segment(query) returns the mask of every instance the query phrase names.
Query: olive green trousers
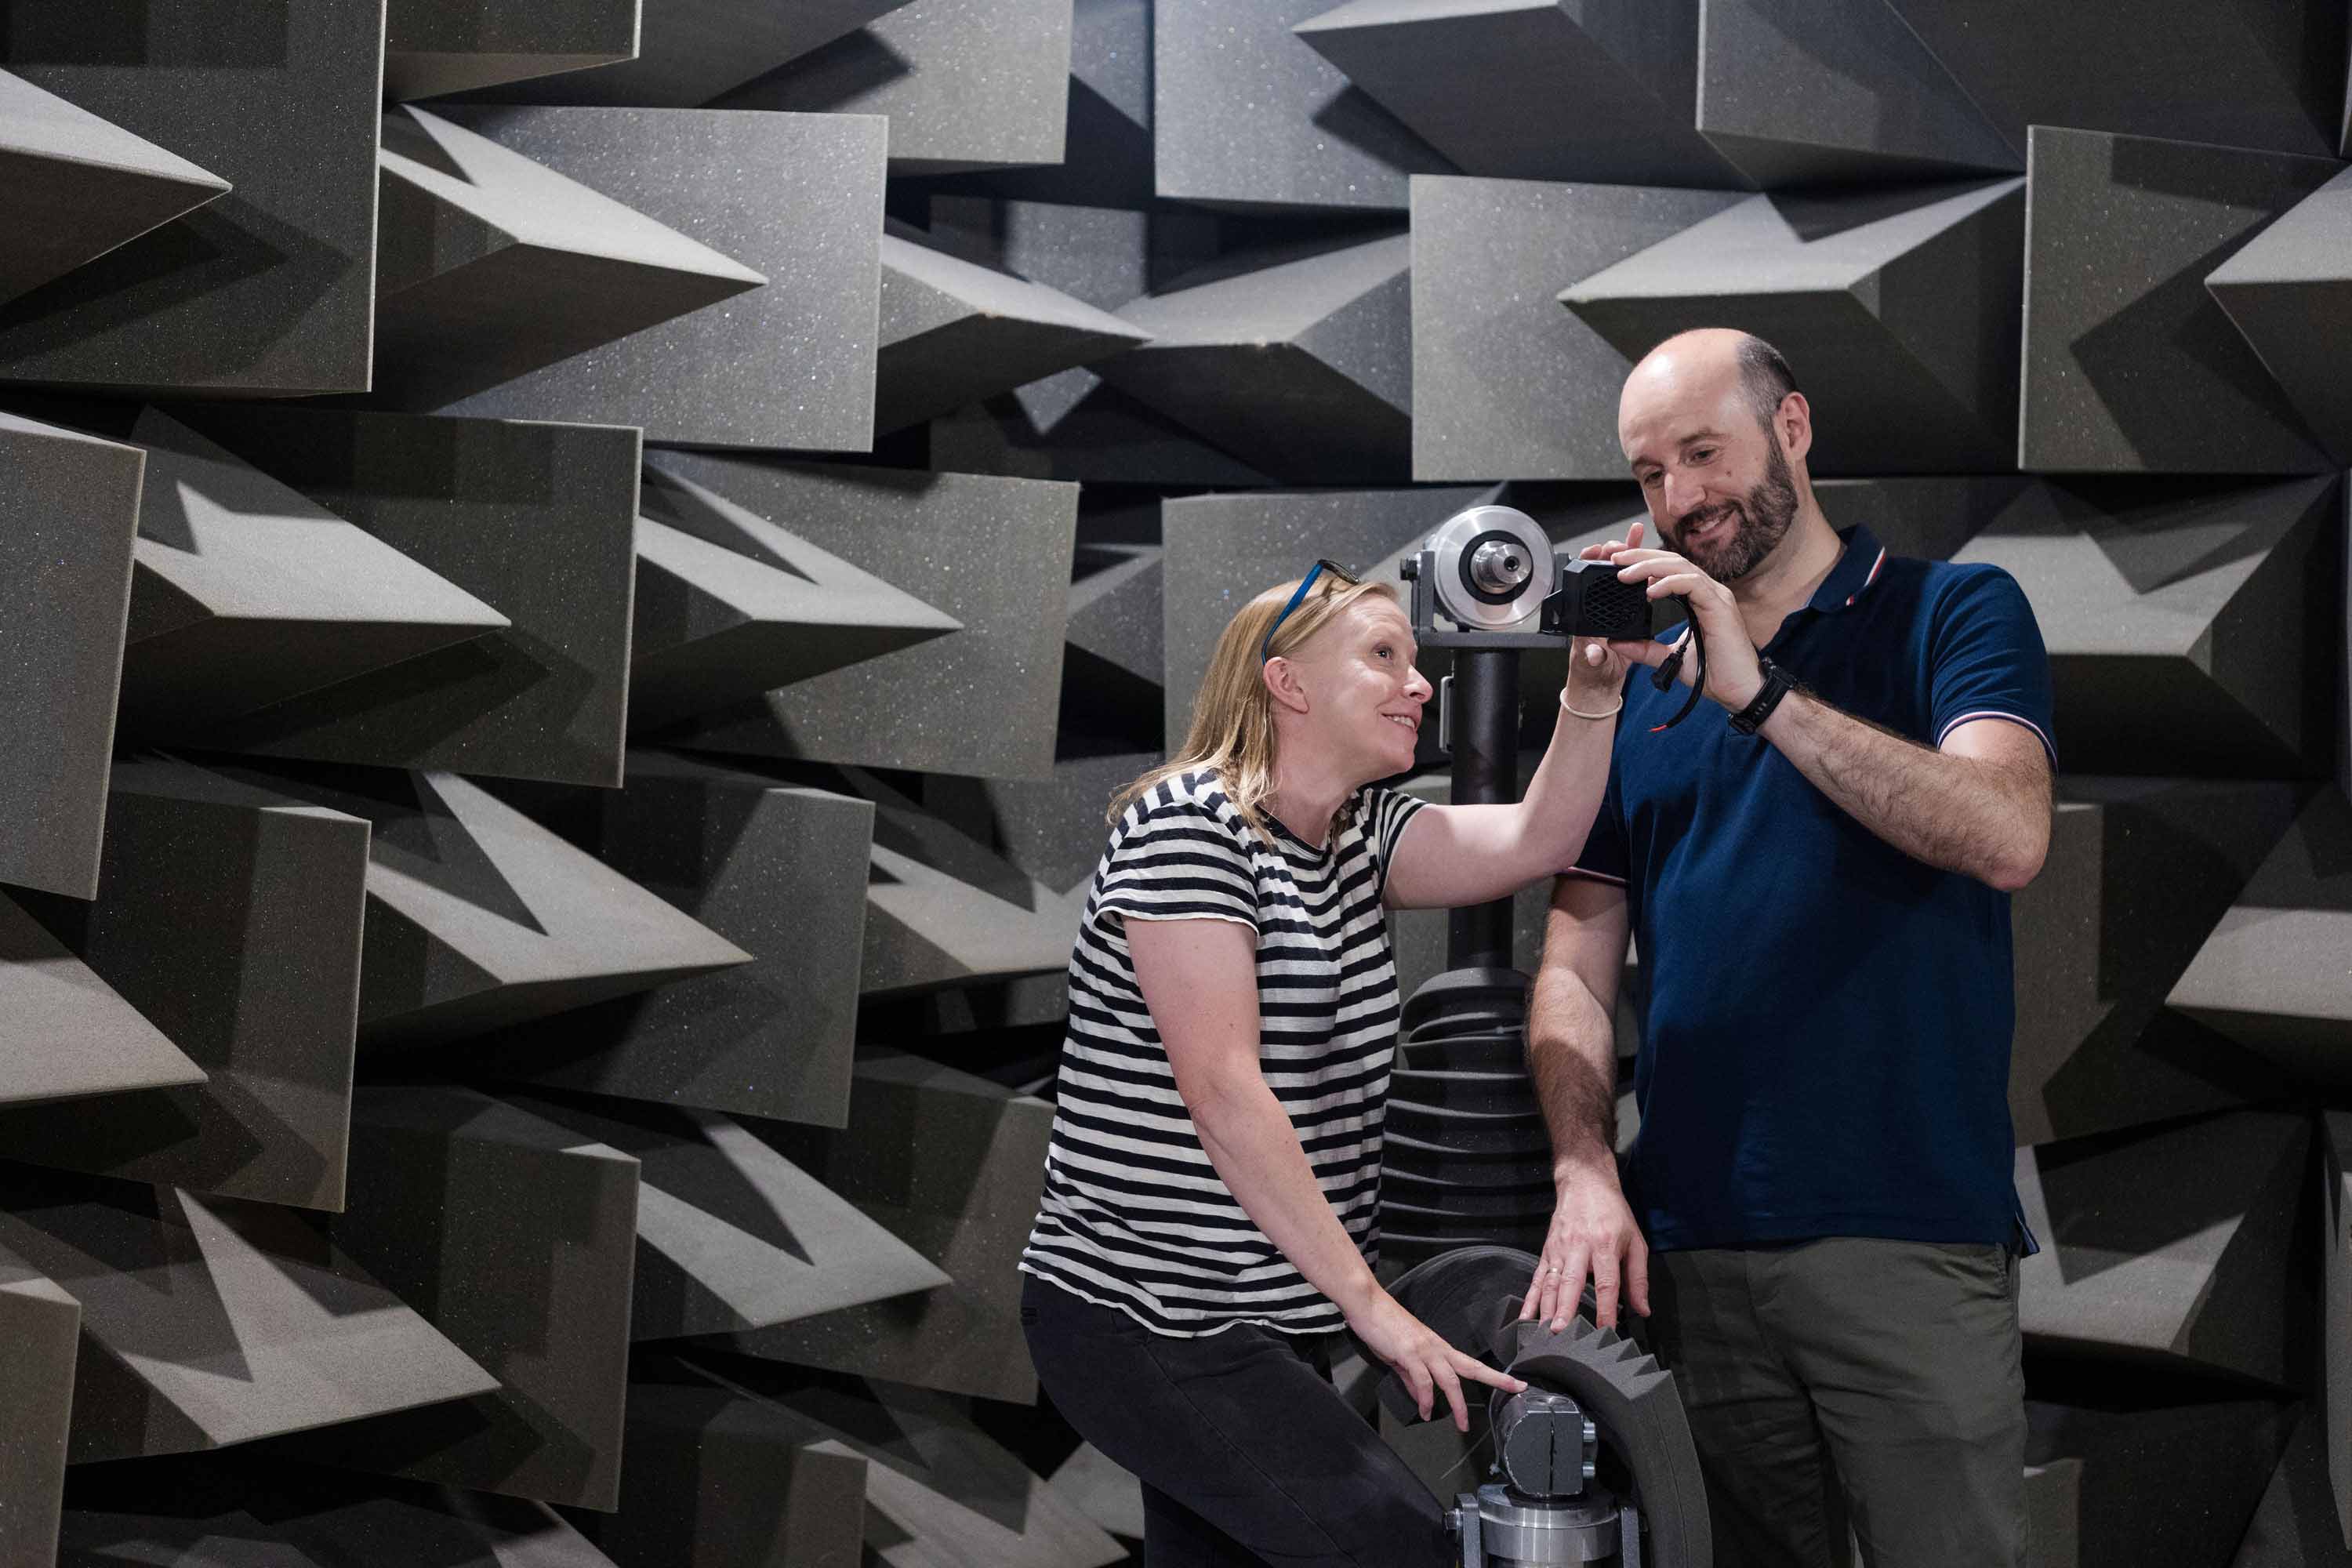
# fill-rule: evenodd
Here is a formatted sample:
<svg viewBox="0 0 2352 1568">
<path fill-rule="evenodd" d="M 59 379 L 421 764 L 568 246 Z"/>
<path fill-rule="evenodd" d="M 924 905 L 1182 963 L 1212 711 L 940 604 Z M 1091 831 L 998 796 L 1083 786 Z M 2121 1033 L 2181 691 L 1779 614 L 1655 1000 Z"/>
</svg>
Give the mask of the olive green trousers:
<svg viewBox="0 0 2352 1568">
<path fill-rule="evenodd" d="M 2024 1563 L 2024 1415 L 2015 1256 L 2007 1247 L 1837 1237 L 1764 1247 L 1661 1252 L 1652 1258 L 1652 1334 L 1660 1358 L 1675 1373 L 1706 1480 L 1718 1568 L 1843 1568 L 1849 1526 L 1867 1568 L 2001 1568 Z"/>
</svg>

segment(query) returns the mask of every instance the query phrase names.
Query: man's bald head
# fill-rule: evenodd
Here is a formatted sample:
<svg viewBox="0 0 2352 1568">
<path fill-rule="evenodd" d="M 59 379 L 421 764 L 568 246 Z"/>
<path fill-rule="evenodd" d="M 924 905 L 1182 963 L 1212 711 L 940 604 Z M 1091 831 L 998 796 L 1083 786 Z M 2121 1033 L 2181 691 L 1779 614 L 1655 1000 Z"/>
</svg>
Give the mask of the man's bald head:
<svg viewBox="0 0 2352 1568">
<path fill-rule="evenodd" d="M 1785 358 L 1771 343 L 1751 333 L 1730 328 L 1702 328 L 1678 333 L 1655 345 L 1634 368 L 1626 384 L 1626 396 L 1632 396 L 1637 384 L 1646 379 L 1696 379 L 1735 374 L 1759 426 L 1769 432 L 1787 395 L 1800 390 Z"/>
<path fill-rule="evenodd" d="M 1652 349 L 1628 375 L 1619 407 L 1619 440 L 1654 522 L 1667 542 L 1720 582 L 1736 582 L 1769 558 L 1792 529 L 1810 492 L 1801 467 L 1811 441 L 1810 412 L 1783 358 L 1770 344 L 1746 331 L 1717 327 L 1677 334 Z"/>
</svg>

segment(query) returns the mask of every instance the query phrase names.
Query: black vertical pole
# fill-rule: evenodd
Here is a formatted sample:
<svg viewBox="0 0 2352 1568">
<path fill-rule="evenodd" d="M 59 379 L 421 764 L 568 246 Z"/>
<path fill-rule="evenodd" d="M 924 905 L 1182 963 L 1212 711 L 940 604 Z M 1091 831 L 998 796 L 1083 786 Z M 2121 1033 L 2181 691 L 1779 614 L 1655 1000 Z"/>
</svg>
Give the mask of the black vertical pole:
<svg viewBox="0 0 2352 1568">
<path fill-rule="evenodd" d="M 1519 656 L 1516 650 L 1457 648 L 1454 653 L 1451 800 L 1454 804 L 1508 804 L 1518 799 L 1517 756 Z M 1454 910 L 1449 916 L 1448 968 L 1508 968 L 1512 965 L 1512 901 L 1507 899 Z"/>
</svg>

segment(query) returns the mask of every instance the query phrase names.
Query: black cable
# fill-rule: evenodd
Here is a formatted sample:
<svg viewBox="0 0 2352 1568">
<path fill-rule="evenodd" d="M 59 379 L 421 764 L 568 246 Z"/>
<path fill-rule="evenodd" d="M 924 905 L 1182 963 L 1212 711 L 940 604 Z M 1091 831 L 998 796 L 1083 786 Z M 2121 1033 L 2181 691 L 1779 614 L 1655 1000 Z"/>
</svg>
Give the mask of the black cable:
<svg viewBox="0 0 2352 1568">
<path fill-rule="evenodd" d="M 1671 651 L 1667 658 L 1653 673 L 1654 689 L 1664 692 L 1676 680 L 1685 651 L 1695 646 L 1697 653 L 1696 673 L 1688 698 L 1673 718 L 1651 729 L 1648 733 L 1656 734 L 1679 724 L 1695 708 L 1703 693 L 1708 658 L 1697 617 L 1686 607 L 1687 627 L 1686 638 Z"/>
</svg>

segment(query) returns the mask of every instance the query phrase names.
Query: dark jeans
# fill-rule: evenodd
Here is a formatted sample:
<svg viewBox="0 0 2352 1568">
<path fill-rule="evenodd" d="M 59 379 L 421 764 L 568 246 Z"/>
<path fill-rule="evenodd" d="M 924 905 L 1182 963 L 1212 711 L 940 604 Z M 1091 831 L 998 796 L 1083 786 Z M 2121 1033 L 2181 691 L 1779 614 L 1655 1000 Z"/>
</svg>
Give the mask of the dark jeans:
<svg viewBox="0 0 2352 1568">
<path fill-rule="evenodd" d="M 1437 1500 L 1367 1422 L 1344 1402 L 1328 1378 L 1335 1333 L 1302 1338 L 1241 1323 L 1213 1334 L 1190 1338 L 1154 1334 L 1126 1315 L 1027 1275 L 1024 1281 L 1021 1318 L 1041 1384 L 1060 1413 L 1086 1439 L 1143 1482 L 1148 1568 L 1243 1568 L 1261 1563 L 1285 1568 L 1337 1568 L 1340 1564 L 1441 1568 L 1452 1551 Z"/>
<path fill-rule="evenodd" d="M 2008 1248 L 1837 1237 L 1783 1247 L 1660 1252 L 1652 1258 L 1653 1331 L 1660 1358 L 1674 1372 L 1706 1481 L 1717 1568 L 1811 1568 L 1844 1562 L 1848 1521 L 1870 1568 L 2001 1568 L 2024 1562 L 2024 1415 L 2015 1261 Z"/>
</svg>

